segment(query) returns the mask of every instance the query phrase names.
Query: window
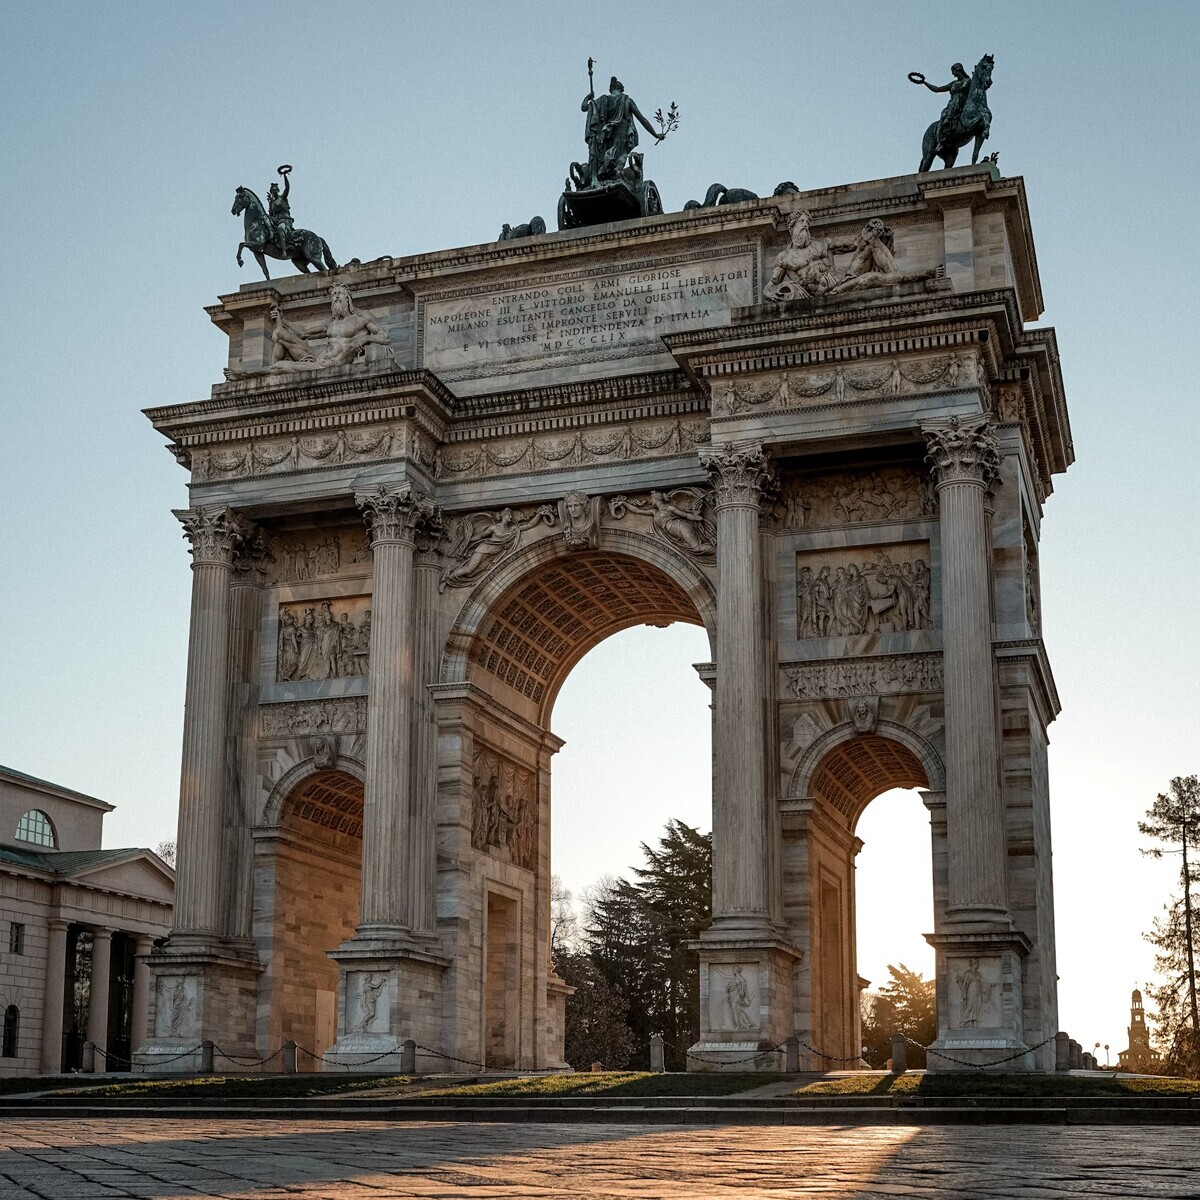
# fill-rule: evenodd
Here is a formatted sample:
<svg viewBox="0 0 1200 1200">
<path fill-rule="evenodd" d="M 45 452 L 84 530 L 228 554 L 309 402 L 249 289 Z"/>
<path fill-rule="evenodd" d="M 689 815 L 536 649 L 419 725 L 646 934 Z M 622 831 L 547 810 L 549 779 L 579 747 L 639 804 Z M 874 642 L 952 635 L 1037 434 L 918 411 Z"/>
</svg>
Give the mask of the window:
<svg viewBox="0 0 1200 1200">
<path fill-rule="evenodd" d="M 21 955 L 25 954 L 25 924 L 17 922 L 12 922 L 10 926 L 9 947 L 10 953 Z"/>
<path fill-rule="evenodd" d="M 3 1024 L 2 1050 L 0 1056 L 7 1058 L 17 1058 L 18 1048 L 20 1015 L 19 1010 L 15 1005 L 9 1005 L 5 1010 Z"/>
<path fill-rule="evenodd" d="M 41 810 L 29 810 L 23 815 L 18 823 L 15 836 L 17 840 L 45 847 L 55 848 L 57 844 L 55 832 L 49 817 Z"/>
</svg>

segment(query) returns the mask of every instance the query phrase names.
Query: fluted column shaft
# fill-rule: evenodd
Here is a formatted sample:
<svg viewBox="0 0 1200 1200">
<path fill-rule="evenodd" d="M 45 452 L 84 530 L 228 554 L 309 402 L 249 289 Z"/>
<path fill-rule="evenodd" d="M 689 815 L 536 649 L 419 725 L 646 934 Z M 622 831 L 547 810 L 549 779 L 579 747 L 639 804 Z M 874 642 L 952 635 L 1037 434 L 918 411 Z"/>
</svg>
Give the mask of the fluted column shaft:
<svg viewBox="0 0 1200 1200">
<path fill-rule="evenodd" d="M 131 1013 L 131 1055 L 144 1045 L 149 1035 L 148 1024 L 150 981 L 150 972 L 149 963 L 145 960 L 152 952 L 152 939 L 147 935 L 137 935 L 135 941 L 135 958 Z"/>
<path fill-rule="evenodd" d="M 93 940 L 87 1026 L 86 1034 L 88 1041 L 101 1050 L 107 1049 L 112 942 L 112 930 L 107 928 L 92 929 Z M 102 1058 L 97 1063 L 97 1069 L 108 1070 L 107 1060 Z"/>
<path fill-rule="evenodd" d="M 176 934 L 217 935 L 221 928 L 221 881 L 224 814 L 223 797 L 226 774 L 226 728 L 228 697 L 230 621 L 230 588 L 234 551 L 242 539 L 242 530 L 228 509 L 198 509 L 176 512 L 191 543 L 193 580 L 184 721 L 178 833 L 174 923 Z"/>
<path fill-rule="evenodd" d="M 984 496 L 998 474 L 998 449 L 987 420 L 966 424 L 955 422 L 925 429 L 936 479 L 940 516 L 942 583 L 944 690 L 947 763 L 947 836 L 949 847 L 949 920 L 997 921 L 1008 916 L 1005 829 L 999 770 L 998 721 L 995 690 L 990 591 L 988 524 Z"/>
<path fill-rule="evenodd" d="M 65 987 L 66 954 L 68 922 L 52 918 L 49 924 L 49 930 L 42 1031 L 41 1068 L 42 1073 L 60 1073 L 62 1065 L 62 1045 Z"/>
<path fill-rule="evenodd" d="M 768 855 L 765 764 L 762 580 L 759 524 L 761 489 L 768 476 L 766 456 L 760 446 L 735 450 L 706 452 L 701 461 L 713 474 L 717 541 L 718 598 L 717 667 L 714 707 L 715 794 L 713 812 L 713 923 L 765 927 L 768 920 Z"/>
<path fill-rule="evenodd" d="M 413 931 L 436 933 L 436 810 L 437 788 L 436 715 L 429 684 L 436 681 L 438 658 L 437 600 L 438 594 L 438 562 L 434 550 L 435 539 L 428 529 L 419 535 L 414 560 L 415 598 L 414 608 L 415 688 L 413 723 L 413 754 L 411 852 L 409 856 Z"/>
<path fill-rule="evenodd" d="M 414 553 L 416 532 L 433 511 L 432 502 L 406 484 L 392 490 L 382 488 L 356 497 L 369 529 L 374 561 L 364 800 L 361 933 L 405 934 L 413 928 L 409 855 L 412 831 L 413 720 L 416 666 L 414 639 Z"/>
</svg>

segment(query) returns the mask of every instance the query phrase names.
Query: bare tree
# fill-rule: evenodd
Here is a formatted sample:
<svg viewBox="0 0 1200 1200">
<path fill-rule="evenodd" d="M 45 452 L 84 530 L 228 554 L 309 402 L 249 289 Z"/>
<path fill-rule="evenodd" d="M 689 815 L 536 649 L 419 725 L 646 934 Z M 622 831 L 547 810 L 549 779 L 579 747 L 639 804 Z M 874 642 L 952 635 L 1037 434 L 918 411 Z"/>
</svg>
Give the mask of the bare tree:
<svg viewBox="0 0 1200 1200">
<path fill-rule="evenodd" d="M 176 841 L 172 839 L 160 842 L 156 847 L 154 852 L 164 861 L 173 868 L 176 864 Z"/>
</svg>

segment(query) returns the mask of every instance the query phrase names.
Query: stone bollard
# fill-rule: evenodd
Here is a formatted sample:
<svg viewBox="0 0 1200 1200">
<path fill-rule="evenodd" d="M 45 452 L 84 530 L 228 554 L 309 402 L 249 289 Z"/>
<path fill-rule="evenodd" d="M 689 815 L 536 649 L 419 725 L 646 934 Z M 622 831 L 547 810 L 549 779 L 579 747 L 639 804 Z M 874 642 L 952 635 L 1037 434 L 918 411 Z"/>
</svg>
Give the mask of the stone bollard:
<svg viewBox="0 0 1200 1200">
<path fill-rule="evenodd" d="M 896 1034 L 891 1037 L 891 1074 L 896 1075 L 903 1075 L 907 1071 L 906 1053 L 907 1043 L 904 1035 Z"/>
<path fill-rule="evenodd" d="M 295 1040 L 290 1039 L 284 1042 L 282 1049 L 282 1071 L 286 1074 L 292 1074 L 297 1073 L 297 1044 Z"/>
<path fill-rule="evenodd" d="M 604 1072 L 604 1067 L 602 1063 L 597 1061 L 592 1063 L 590 1069 L 591 1073 L 600 1073 Z"/>
<path fill-rule="evenodd" d="M 650 1037 L 650 1071 L 654 1073 L 665 1073 L 665 1063 L 664 1040 L 661 1035 L 655 1034 Z"/>
<path fill-rule="evenodd" d="M 1080 1044 L 1076 1041 L 1072 1039 L 1069 1044 L 1070 1046 L 1070 1068 L 1073 1070 L 1081 1069 L 1082 1065 L 1082 1049 Z"/>
<path fill-rule="evenodd" d="M 800 1073 L 800 1040 L 794 1035 L 786 1039 L 786 1069 L 788 1073 Z"/>
<path fill-rule="evenodd" d="M 95 1073 L 96 1046 L 90 1041 L 85 1041 L 82 1050 L 82 1056 L 81 1071 L 84 1073 Z"/>
<path fill-rule="evenodd" d="M 200 1057 L 199 1074 L 214 1074 L 214 1043 L 210 1040 L 205 1040 L 200 1043 Z"/>
<path fill-rule="evenodd" d="M 1064 1072 L 1070 1070 L 1070 1036 L 1060 1030 L 1055 1036 L 1055 1072 Z"/>
<path fill-rule="evenodd" d="M 412 1075 L 416 1073 L 416 1045 L 415 1040 L 410 1038 L 404 1041 L 401 1048 L 400 1069 L 400 1074 Z"/>
</svg>

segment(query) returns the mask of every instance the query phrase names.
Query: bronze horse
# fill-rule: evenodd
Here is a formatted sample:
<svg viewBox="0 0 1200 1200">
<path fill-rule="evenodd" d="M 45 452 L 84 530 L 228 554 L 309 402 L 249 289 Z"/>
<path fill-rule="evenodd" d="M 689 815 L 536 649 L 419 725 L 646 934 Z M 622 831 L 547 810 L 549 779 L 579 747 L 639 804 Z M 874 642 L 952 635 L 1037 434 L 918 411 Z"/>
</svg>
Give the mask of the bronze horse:
<svg viewBox="0 0 1200 1200">
<path fill-rule="evenodd" d="M 986 100 L 986 92 L 991 87 L 994 58 L 988 53 L 979 62 L 972 73 L 968 93 L 955 125 L 944 132 L 940 142 L 938 137 L 941 120 L 933 122 L 925 132 L 919 173 L 929 171 L 935 157 L 941 158 L 945 167 L 950 169 L 955 163 L 959 149 L 973 138 L 975 143 L 971 161 L 973 165 L 977 162 L 982 145 L 989 135 L 992 116 Z"/>
<path fill-rule="evenodd" d="M 270 279 L 264 255 L 279 259 L 289 259 L 298 271 L 308 273 L 311 267 L 318 271 L 337 268 L 336 263 L 325 240 L 309 230 L 294 229 L 291 243 L 285 248 L 277 241 L 276 231 L 257 195 L 247 187 L 237 187 L 231 213 L 235 216 L 244 214 L 244 239 L 237 249 L 237 264 L 243 266 L 242 250 L 248 248 L 253 252 L 266 279 Z"/>
</svg>

